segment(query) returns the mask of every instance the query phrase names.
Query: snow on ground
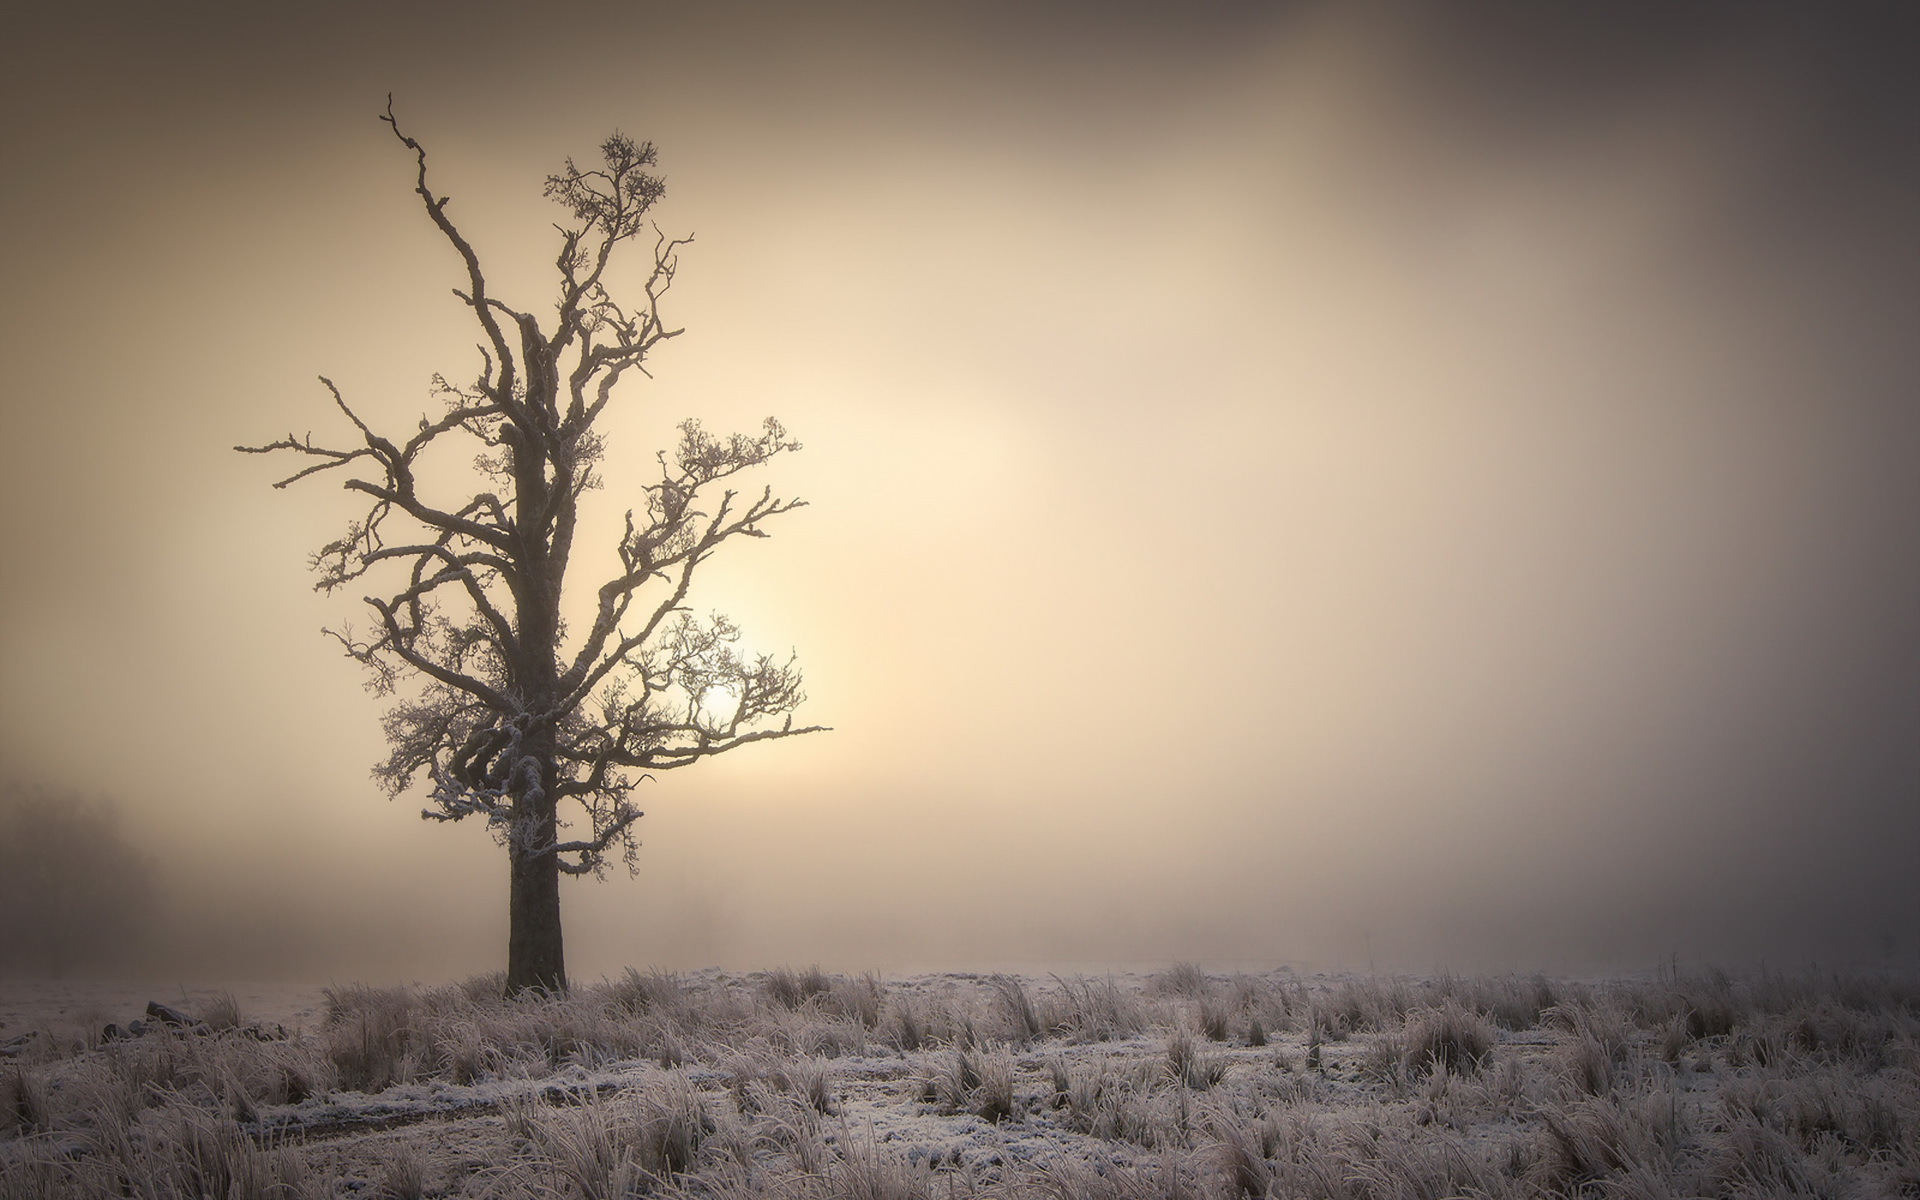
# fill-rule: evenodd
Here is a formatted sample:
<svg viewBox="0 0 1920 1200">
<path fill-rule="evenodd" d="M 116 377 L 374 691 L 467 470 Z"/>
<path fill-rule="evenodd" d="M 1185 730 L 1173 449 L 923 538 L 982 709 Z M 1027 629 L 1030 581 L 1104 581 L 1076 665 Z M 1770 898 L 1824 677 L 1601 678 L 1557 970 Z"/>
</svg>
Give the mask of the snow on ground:
<svg viewBox="0 0 1920 1200">
<path fill-rule="evenodd" d="M 289 1196 L 554 1196 L 639 1194 L 924 1197 L 957 1189 L 977 1196 L 1231 1196 L 1247 1189 L 1336 1198 L 1396 1194 L 1552 1195 L 1657 1178 L 1673 1194 L 1717 1194 L 1735 1185 L 1841 1194 L 1920 1194 L 1920 987 L 1910 981 L 1705 975 L 1634 981 L 1213 975 L 1185 965 L 1155 976 L 1082 978 L 938 975 L 882 980 L 802 972 L 638 974 L 581 988 L 569 999 L 503 1003 L 494 980 L 412 989 L 239 986 L 213 990 L 74 983 L 0 984 L 0 1042 L 39 1029 L 0 1080 L 0 1198 L 78 1196 L 130 1172 L 180 1180 L 175 1195 L 224 1183 L 200 1175 L 210 1146 Z M 155 998 L 194 1015 L 222 1003 L 231 994 L 245 1022 L 286 1028 L 287 1038 L 163 1033 L 102 1043 L 105 1022 L 124 1024 Z"/>
</svg>

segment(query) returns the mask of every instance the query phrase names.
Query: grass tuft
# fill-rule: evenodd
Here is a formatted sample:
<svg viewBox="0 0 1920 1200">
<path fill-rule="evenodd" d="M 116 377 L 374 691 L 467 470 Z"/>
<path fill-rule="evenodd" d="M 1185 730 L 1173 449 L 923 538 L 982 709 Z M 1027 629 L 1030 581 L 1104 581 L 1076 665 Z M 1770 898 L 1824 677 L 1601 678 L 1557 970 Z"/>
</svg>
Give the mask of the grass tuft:
<svg viewBox="0 0 1920 1200">
<path fill-rule="evenodd" d="M 1411 1074 L 1419 1074 L 1442 1070 L 1455 1074 L 1477 1072 L 1487 1061 L 1498 1038 L 1497 1032 L 1486 1018 L 1453 1000 L 1448 1000 L 1439 1007 L 1415 1013 L 1408 1022 L 1405 1035 L 1406 1067 Z"/>
<path fill-rule="evenodd" d="M 1151 981 L 1151 989 L 1160 994 L 1196 998 L 1206 995 L 1211 987 L 1211 982 L 1206 974 L 1198 965 L 1191 962 L 1178 962 L 1166 970 L 1154 976 Z"/>
<path fill-rule="evenodd" d="M 1191 1033 L 1183 1029 L 1174 1032 L 1168 1041 L 1166 1053 L 1166 1067 L 1169 1078 L 1183 1088 L 1198 1090 L 1208 1090 L 1220 1083 L 1226 1074 L 1227 1064 L 1223 1058 L 1203 1051 Z"/>
<path fill-rule="evenodd" d="M 1041 1038 L 1045 1031 L 1041 1020 L 1020 980 L 1011 976 L 1002 974 L 993 976 L 991 982 L 1014 1041 L 1025 1045 Z"/>
</svg>

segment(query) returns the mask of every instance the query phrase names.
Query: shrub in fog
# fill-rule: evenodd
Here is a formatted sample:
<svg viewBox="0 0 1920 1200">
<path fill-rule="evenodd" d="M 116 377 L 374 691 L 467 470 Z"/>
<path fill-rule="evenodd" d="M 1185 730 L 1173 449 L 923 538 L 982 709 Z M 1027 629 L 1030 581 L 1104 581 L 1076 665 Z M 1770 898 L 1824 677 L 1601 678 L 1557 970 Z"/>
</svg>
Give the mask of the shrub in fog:
<svg viewBox="0 0 1920 1200">
<path fill-rule="evenodd" d="M 75 970 L 114 967 L 137 947 L 149 927 L 155 888 L 152 867 L 126 839 L 112 804 L 66 790 L 34 787 L 14 781 L 0 782 L 0 973 L 60 976 Z"/>
</svg>

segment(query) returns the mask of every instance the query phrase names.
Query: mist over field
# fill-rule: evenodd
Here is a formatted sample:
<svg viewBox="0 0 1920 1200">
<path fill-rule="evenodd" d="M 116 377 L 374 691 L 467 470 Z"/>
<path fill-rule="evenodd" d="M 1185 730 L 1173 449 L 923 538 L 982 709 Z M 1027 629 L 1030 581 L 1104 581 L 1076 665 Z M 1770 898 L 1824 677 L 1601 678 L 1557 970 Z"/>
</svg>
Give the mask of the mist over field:
<svg viewBox="0 0 1920 1200">
<path fill-rule="evenodd" d="M 430 379 L 476 369 L 458 262 L 419 211 L 408 155 L 377 120 L 389 93 L 503 297 L 544 312 L 557 242 L 541 180 L 617 128 L 660 148 L 662 229 L 696 235 L 666 308 L 686 330 L 619 391 L 573 584 L 585 594 L 611 571 L 620 517 L 683 416 L 746 431 L 771 412 L 806 445 L 767 476 L 810 506 L 702 572 L 690 604 L 736 617 L 753 648 L 798 654 L 818 735 L 755 748 L 642 785 L 639 873 L 564 884 L 571 972 L 817 964 L 839 971 L 1164 965 L 1621 972 L 1683 962 L 1913 964 L 1920 958 L 1920 426 L 1919 27 L 1894 8 L 1221 5 L 562 5 L 552 18 L 513 8 L 51 6 L 11 19 L 0 185 L 0 418 L 0 766 L 13 862 L 71 862 L 84 894 L 46 920 L 0 916 L 0 970 L 195 979 L 448 979 L 501 966 L 507 861 L 478 824 L 432 825 L 375 786 L 383 706 L 319 627 L 360 620 L 356 594 L 314 595 L 306 559 L 355 513 L 331 484 L 272 491 L 283 474 L 231 446 L 338 428 L 320 373 L 391 429 L 431 409 Z M 92 857 L 18 815 L 28 793 L 106 815 L 113 848 Z M 65 920 L 71 957 L 53 963 L 36 939 Z"/>
</svg>

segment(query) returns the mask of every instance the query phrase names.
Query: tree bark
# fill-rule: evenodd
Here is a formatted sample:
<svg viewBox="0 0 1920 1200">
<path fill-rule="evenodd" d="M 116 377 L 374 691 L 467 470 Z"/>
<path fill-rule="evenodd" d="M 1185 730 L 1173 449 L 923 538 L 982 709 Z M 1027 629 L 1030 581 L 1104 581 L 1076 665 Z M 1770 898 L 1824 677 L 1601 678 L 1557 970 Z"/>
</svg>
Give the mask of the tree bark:
<svg viewBox="0 0 1920 1200">
<path fill-rule="evenodd" d="M 524 759 L 538 764 L 537 779 L 522 779 L 520 794 L 513 799 L 517 817 L 508 839 L 510 867 L 509 949 L 506 994 L 511 997 L 533 990 L 559 995 L 567 991 L 560 899 L 560 862 L 556 847 L 558 840 L 558 775 L 552 730 L 535 730 L 522 748 Z"/>
<path fill-rule="evenodd" d="M 510 878 L 509 945 L 506 990 L 508 997 L 534 990 L 558 994 L 567 991 L 561 918 L 558 855 L 551 849 L 530 853 L 533 847 L 553 847 L 557 830 L 555 807 L 551 798 L 538 803 L 526 830 L 533 836 L 531 848 L 516 837 L 510 841 Z"/>
<path fill-rule="evenodd" d="M 545 726 L 526 731 L 521 761 L 538 763 L 538 779 L 521 779 L 513 801 L 516 820 L 509 840 L 511 866 L 507 994 L 511 997 L 534 989 L 558 995 L 566 991 L 559 890 L 556 739 L 553 729 Z M 516 599 L 516 623 L 524 657 L 512 665 L 513 687 L 534 714 L 548 710 L 557 687 L 558 607 L 569 546 L 546 525 L 568 497 L 565 471 L 556 471 L 554 482 L 546 478 L 548 459 L 537 451 L 538 435 L 519 430 L 508 440 L 516 481 L 516 513 L 524 542 L 517 557 L 523 568 L 523 585 Z M 532 406 L 553 409 L 553 374 L 536 326 L 529 319 L 523 322 L 523 361 L 528 373 L 526 397 Z"/>
</svg>

